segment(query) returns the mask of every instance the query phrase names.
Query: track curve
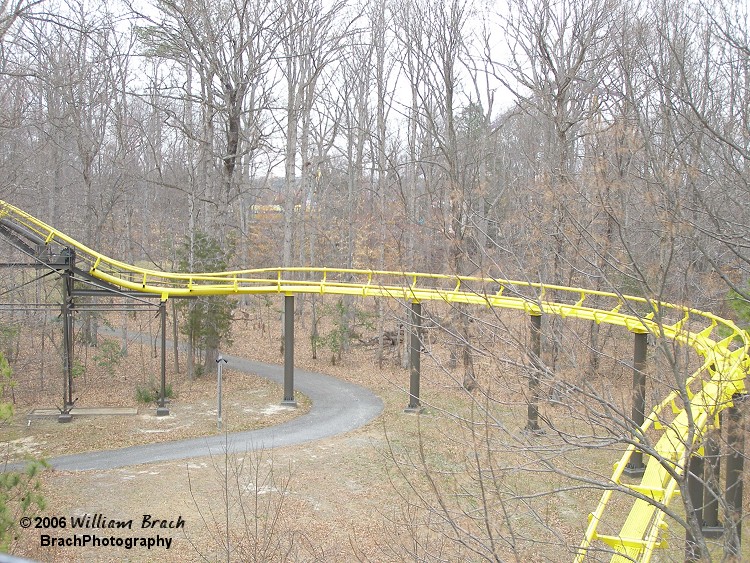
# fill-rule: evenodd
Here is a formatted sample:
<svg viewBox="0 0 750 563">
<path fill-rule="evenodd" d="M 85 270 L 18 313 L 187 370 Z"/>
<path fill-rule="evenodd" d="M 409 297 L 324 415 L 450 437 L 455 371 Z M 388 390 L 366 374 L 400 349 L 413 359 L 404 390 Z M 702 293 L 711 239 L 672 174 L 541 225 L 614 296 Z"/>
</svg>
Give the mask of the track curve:
<svg viewBox="0 0 750 563">
<path fill-rule="evenodd" d="M 701 366 L 655 406 L 641 427 L 632 427 L 619 438 L 626 448 L 604 490 L 598 506 L 589 516 L 589 523 L 575 559 L 581 563 L 591 552 L 605 550 L 613 555 L 613 561 L 650 561 L 655 549 L 661 546 L 667 508 L 680 493 L 677 479 L 684 475 L 690 457 L 700 446 L 706 432 L 716 425 L 719 413 L 733 404 L 734 395 L 746 393 L 745 379 L 750 367 L 750 336 L 731 321 L 695 308 L 620 293 L 502 279 L 424 273 L 324 268 L 272 268 L 200 273 L 165 272 L 136 266 L 112 259 L 90 248 L 14 206 L 0 201 L 0 232 L 18 241 L 32 256 L 35 248 L 62 249 L 82 274 L 125 290 L 148 293 L 165 301 L 171 297 L 211 295 L 268 294 L 290 295 L 307 293 L 392 298 L 407 301 L 439 301 L 518 310 L 533 316 L 548 315 L 573 318 L 623 327 L 632 332 L 645 333 L 692 348 L 701 359 Z M 614 494 L 632 504 L 625 524 L 618 534 L 601 534 L 598 527 L 605 518 L 616 517 L 621 509 L 607 509 Z M 637 447 L 650 456 L 642 479 L 638 486 L 621 482 L 621 477 Z M 201 447 L 192 441 L 186 447 Z"/>
<path fill-rule="evenodd" d="M 295 369 L 295 380 L 296 388 L 311 399 L 312 405 L 309 412 L 285 423 L 261 429 L 177 441 L 63 456 L 47 460 L 52 467 L 59 470 L 75 471 L 112 469 L 127 466 L 228 453 L 241 453 L 252 450 L 267 449 L 299 444 L 345 433 L 358 428 L 377 418 L 383 410 L 383 404 L 379 397 L 363 387 L 318 373 Z M 283 383 L 283 367 L 226 355 L 230 368 L 248 373 L 254 373 L 278 383 Z"/>
</svg>

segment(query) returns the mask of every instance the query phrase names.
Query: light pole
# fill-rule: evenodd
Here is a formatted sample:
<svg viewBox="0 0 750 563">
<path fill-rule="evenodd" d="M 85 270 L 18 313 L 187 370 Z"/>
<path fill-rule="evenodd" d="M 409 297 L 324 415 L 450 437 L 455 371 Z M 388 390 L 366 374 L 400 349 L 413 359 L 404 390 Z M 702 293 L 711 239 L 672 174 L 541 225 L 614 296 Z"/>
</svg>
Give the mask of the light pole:
<svg viewBox="0 0 750 563">
<path fill-rule="evenodd" d="M 227 363 L 227 360 L 223 358 L 223 356 L 219 355 L 216 360 L 218 368 L 217 373 L 217 392 L 218 398 L 217 421 L 217 427 L 220 432 L 222 428 L 222 370 L 223 364 Z"/>
</svg>

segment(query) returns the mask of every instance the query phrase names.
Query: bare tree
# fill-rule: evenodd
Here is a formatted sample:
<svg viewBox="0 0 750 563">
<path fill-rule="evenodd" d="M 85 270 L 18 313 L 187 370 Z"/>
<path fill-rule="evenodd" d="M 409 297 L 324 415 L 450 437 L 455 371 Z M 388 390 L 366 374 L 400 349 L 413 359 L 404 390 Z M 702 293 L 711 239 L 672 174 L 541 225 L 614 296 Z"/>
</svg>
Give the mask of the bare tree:
<svg viewBox="0 0 750 563">
<path fill-rule="evenodd" d="M 459 148 L 460 123 L 457 114 L 460 108 L 461 84 L 461 68 L 467 63 L 468 25 L 473 9 L 471 3 L 455 1 L 447 3 L 437 2 L 424 4 L 406 3 L 402 9 L 403 31 L 400 35 L 408 54 L 406 61 L 412 88 L 412 111 L 410 117 L 416 121 L 412 126 L 423 128 L 433 145 L 433 154 L 424 154 L 420 157 L 428 160 L 436 181 L 428 183 L 426 188 L 432 201 L 432 207 L 440 212 L 436 227 L 446 238 L 448 246 L 447 256 L 451 273 L 458 275 L 468 275 L 477 272 L 476 233 L 472 226 L 472 215 L 478 188 L 463 150 Z M 462 304 L 456 306 L 457 329 L 465 343 L 462 350 L 464 385 L 468 390 L 474 387 L 475 379 L 470 340 L 470 318 Z M 413 143 L 416 139 L 413 133 L 410 139 Z M 411 150 L 413 160 L 416 151 Z"/>
<path fill-rule="evenodd" d="M 506 21 L 517 55 L 505 68 L 504 83 L 516 92 L 525 117 L 508 116 L 502 135 L 521 142 L 516 161 L 528 158 L 533 173 L 518 194 L 523 203 L 533 203 L 536 210 L 517 225 L 526 233 L 509 248 L 522 267 L 537 263 L 539 279 L 581 283 L 661 300 L 671 296 L 709 308 L 721 304 L 721 296 L 741 278 L 744 284 L 744 206 L 739 206 L 743 181 L 725 182 L 745 159 L 730 146 L 748 142 L 737 93 L 747 91 L 729 78 L 744 59 L 740 48 L 725 60 L 718 39 L 716 14 L 673 4 L 650 5 L 645 12 L 614 10 L 612 5 L 565 2 L 532 6 L 516 5 Z M 676 472 L 648 436 L 640 436 L 630 412 L 631 397 L 618 392 L 596 375 L 626 367 L 613 350 L 626 355 L 623 336 L 610 334 L 606 349 L 598 338 L 582 336 L 570 323 L 559 321 L 556 330 L 560 372 L 578 368 L 581 353 L 596 357 L 589 367 L 590 378 L 541 379 L 550 399 L 565 390 L 560 412 L 551 400 L 544 416 L 549 439 L 525 442 L 529 465 L 557 484 L 529 492 L 510 482 L 506 471 L 525 461 L 510 461 L 502 445 L 520 439 L 495 408 L 506 382 L 482 382 L 479 386 L 480 401 L 464 421 L 467 435 L 482 427 L 480 439 L 466 439 L 465 450 L 477 466 L 462 465 L 446 479 L 430 442 L 421 441 L 417 453 L 394 452 L 406 490 L 404 498 L 416 553 L 460 554 L 465 549 L 480 558 L 533 558 L 543 544 L 564 545 L 564 537 L 549 527 L 550 507 L 538 502 L 557 490 L 566 493 L 611 487 L 609 473 L 583 461 L 588 453 L 633 443 L 634 437 L 662 470 L 671 474 L 682 491 L 683 508 L 675 509 L 654 498 L 642 498 L 626 487 L 615 487 L 616 493 L 654 505 L 691 534 L 702 557 L 711 558 L 693 509 L 704 502 L 688 495 L 686 463 L 697 446 L 693 441 L 702 431 L 686 407 L 686 452 Z M 648 382 L 654 401 L 672 392 L 677 410 L 688 405 L 695 390 L 689 388 L 689 378 L 701 364 L 686 349 L 658 337 L 677 320 L 647 306 L 631 308 L 632 313 L 658 321 Z M 518 510 L 546 528 L 537 542 L 514 522 Z M 617 42 L 602 42 L 614 29 L 620 30 Z M 502 248 L 485 251 L 488 262 L 496 259 Z M 528 239 L 530 232 L 545 237 L 534 246 Z M 472 498 L 477 504 L 462 507 L 462 498 Z M 495 321 L 489 330 L 499 334 L 502 325 Z M 565 417 L 575 421 L 575 431 L 566 427 Z M 587 294 L 585 301 L 594 305 L 598 298 Z M 699 263 L 712 255 L 709 269 Z M 473 413 L 481 412 L 486 421 L 478 422 Z M 717 130 L 728 134 L 719 144 Z M 720 112 L 718 104 L 737 110 Z"/>
<path fill-rule="evenodd" d="M 43 0 L 3 0 L 0 4 L 0 41 L 3 39 L 19 18 L 23 18 L 36 6 L 42 4 Z"/>
<path fill-rule="evenodd" d="M 141 36 L 155 57 L 166 57 L 180 63 L 190 80 L 181 80 L 185 87 L 179 95 L 188 103 L 181 126 L 188 138 L 198 138 L 204 170 L 199 173 L 207 191 L 199 196 L 212 209 L 207 223 L 222 237 L 227 226 L 236 225 L 234 216 L 242 188 L 238 181 L 241 161 L 252 160 L 255 152 L 265 141 L 270 132 L 262 129 L 263 112 L 268 109 L 269 97 L 267 78 L 271 59 L 278 41 L 275 35 L 275 29 L 283 15 L 268 4 L 248 2 L 230 3 L 220 6 L 189 2 L 184 3 L 160 2 L 155 6 L 161 11 L 159 19 L 143 13 L 137 13 L 148 25 L 142 27 Z M 201 122 L 201 131 L 190 129 L 194 123 L 193 109 L 197 104 Z M 217 182 L 210 182 L 206 174 L 215 170 Z M 198 75 L 199 88 L 194 90 L 192 77 Z M 215 130 L 220 129 L 223 139 L 219 142 Z M 180 119 L 180 115 L 172 115 L 173 119 Z"/>
<path fill-rule="evenodd" d="M 289 267 L 292 263 L 294 230 L 295 204 L 305 205 L 300 198 L 303 194 L 298 184 L 297 175 L 299 154 L 303 173 L 310 168 L 304 165 L 309 161 L 309 139 L 310 115 L 317 93 L 318 82 L 324 69 L 335 57 L 346 28 L 339 29 L 338 17 L 345 6 L 345 2 L 338 2 L 325 8 L 318 0 L 310 0 L 302 2 L 290 2 L 283 5 L 285 15 L 277 30 L 284 55 L 279 63 L 286 83 L 285 170 L 284 231 L 282 264 Z"/>
</svg>

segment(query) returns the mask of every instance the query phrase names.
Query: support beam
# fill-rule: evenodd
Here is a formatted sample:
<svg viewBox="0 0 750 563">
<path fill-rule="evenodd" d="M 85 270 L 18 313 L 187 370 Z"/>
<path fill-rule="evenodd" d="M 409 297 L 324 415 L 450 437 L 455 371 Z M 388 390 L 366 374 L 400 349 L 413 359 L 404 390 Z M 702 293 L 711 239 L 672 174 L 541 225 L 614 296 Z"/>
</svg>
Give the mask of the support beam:
<svg viewBox="0 0 750 563">
<path fill-rule="evenodd" d="M 295 407 L 297 406 L 294 396 L 294 295 L 285 295 L 284 302 L 284 396 L 281 404 L 286 406 Z"/>
<path fill-rule="evenodd" d="M 646 404 L 646 374 L 647 348 L 648 332 L 634 332 L 633 374 L 632 403 L 631 419 L 636 437 L 641 438 L 637 429 L 642 426 L 645 420 Z M 631 455 L 630 462 L 623 472 L 630 477 L 638 477 L 643 476 L 645 469 L 642 451 L 637 450 Z"/>
<path fill-rule="evenodd" d="M 703 519 L 703 501 L 704 485 L 703 481 L 704 467 L 704 458 L 695 454 L 690 458 L 688 470 L 687 481 L 688 494 L 692 504 L 697 526 L 701 527 Z M 686 529 L 685 552 L 685 563 L 692 563 L 702 561 L 700 545 L 700 538 L 696 538 L 692 532 L 690 526 Z M 690 525 L 690 518 L 687 523 Z"/>
<path fill-rule="evenodd" d="M 532 369 L 529 384 L 529 399 L 527 413 L 527 423 L 525 430 L 529 432 L 541 432 L 538 421 L 539 411 L 538 405 L 540 398 L 540 375 L 542 371 L 541 352 L 541 337 L 542 331 L 541 326 L 542 316 L 531 314 L 531 357 Z"/>
<path fill-rule="evenodd" d="M 166 300 L 162 300 L 159 307 L 161 336 L 161 362 L 160 369 L 161 373 L 160 384 L 160 395 L 158 405 L 156 411 L 156 416 L 169 416 L 169 410 L 166 404 Z"/>
<path fill-rule="evenodd" d="M 704 443 L 705 473 L 704 480 L 705 484 L 703 502 L 703 536 L 709 538 L 717 538 L 723 535 L 723 526 L 719 520 L 720 477 L 721 467 L 721 451 L 720 446 L 721 430 L 718 428 L 710 431 Z"/>
<path fill-rule="evenodd" d="M 73 394 L 73 322 L 72 318 L 73 312 L 73 308 L 72 291 L 73 281 L 69 270 L 64 270 L 62 277 L 62 298 L 61 313 L 63 325 L 63 361 L 64 367 L 63 372 L 63 407 L 57 421 L 63 423 L 72 422 L 72 417 L 71 411 L 74 405 Z"/>
<path fill-rule="evenodd" d="M 417 413 L 422 412 L 420 398 L 421 358 L 421 349 L 422 345 L 421 338 L 422 322 L 421 303 L 415 301 L 411 303 L 411 326 L 410 349 L 410 382 L 409 403 L 404 412 Z"/>
<path fill-rule="evenodd" d="M 725 498 L 728 512 L 725 521 L 725 543 L 726 555 L 733 557 L 741 557 L 741 534 L 743 489 L 744 445 L 745 440 L 742 407 L 747 395 L 739 394 L 733 396 L 733 406 L 726 409 L 727 447 Z"/>
</svg>

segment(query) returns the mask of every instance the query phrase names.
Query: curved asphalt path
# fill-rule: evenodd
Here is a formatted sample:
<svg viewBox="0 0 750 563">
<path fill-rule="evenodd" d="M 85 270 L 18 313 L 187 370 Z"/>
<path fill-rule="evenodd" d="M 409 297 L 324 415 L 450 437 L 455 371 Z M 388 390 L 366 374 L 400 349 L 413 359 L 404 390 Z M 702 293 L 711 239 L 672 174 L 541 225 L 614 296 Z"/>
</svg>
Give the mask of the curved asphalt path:
<svg viewBox="0 0 750 563">
<path fill-rule="evenodd" d="M 308 413 L 282 424 L 261 429 L 162 443 L 62 456 L 48 460 L 51 467 L 60 470 L 76 471 L 110 469 L 133 465 L 200 457 L 214 454 L 239 453 L 257 449 L 267 449 L 303 443 L 348 432 L 364 425 L 379 416 L 384 407 L 381 399 L 365 388 L 322 374 L 295 369 L 295 388 L 310 398 L 313 405 Z M 255 373 L 283 385 L 283 367 L 224 355 L 230 368 L 248 373 Z"/>
</svg>

